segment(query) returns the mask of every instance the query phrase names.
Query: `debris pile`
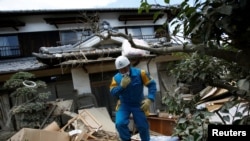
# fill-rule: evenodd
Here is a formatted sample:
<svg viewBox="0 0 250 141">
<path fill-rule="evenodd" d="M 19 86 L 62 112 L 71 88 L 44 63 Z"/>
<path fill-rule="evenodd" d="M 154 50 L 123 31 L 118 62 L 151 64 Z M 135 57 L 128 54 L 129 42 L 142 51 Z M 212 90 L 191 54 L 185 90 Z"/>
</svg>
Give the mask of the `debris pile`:
<svg viewBox="0 0 250 141">
<path fill-rule="evenodd" d="M 115 128 L 115 125 L 111 119 L 105 107 L 91 108 L 82 109 L 78 110 L 78 114 L 69 110 L 72 104 L 72 101 L 61 101 L 59 102 L 54 102 L 53 105 L 56 105 L 56 108 L 53 108 L 51 116 L 56 115 L 63 115 L 69 117 L 69 119 L 66 124 L 65 124 L 60 128 L 58 123 L 55 120 L 48 124 L 42 129 L 23 128 L 20 130 L 10 138 L 6 141 L 22 141 L 29 140 L 44 141 L 42 140 L 51 141 L 93 141 L 118 141 L 119 137 Z"/>
<path fill-rule="evenodd" d="M 106 108 L 88 108 L 90 109 L 86 109 L 78 110 L 79 114 L 77 114 L 66 111 L 63 113 L 65 114 L 71 117 L 72 117 L 65 126 L 58 131 L 63 132 L 68 132 L 71 138 L 71 141 L 90 140 L 111 141 L 115 141 L 119 140 L 118 134 L 117 134 L 114 123 L 112 121 L 109 116 L 107 111 Z"/>
</svg>

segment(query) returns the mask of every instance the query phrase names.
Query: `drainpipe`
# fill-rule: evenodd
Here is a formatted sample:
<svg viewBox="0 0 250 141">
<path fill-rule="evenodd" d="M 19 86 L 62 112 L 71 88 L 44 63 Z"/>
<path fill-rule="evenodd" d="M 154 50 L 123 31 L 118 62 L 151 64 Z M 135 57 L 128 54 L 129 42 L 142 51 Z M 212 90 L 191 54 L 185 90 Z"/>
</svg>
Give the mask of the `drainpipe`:
<svg viewBox="0 0 250 141">
<path fill-rule="evenodd" d="M 155 107 L 155 102 L 153 102 L 153 103 L 150 107 L 150 111 L 154 113 L 156 113 L 155 110 L 156 110 Z M 147 70 L 149 75 L 152 75 L 150 74 L 149 63 L 151 62 L 152 58 L 150 58 L 147 63 Z"/>
<path fill-rule="evenodd" d="M 150 63 L 152 59 L 153 58 L 150 58 L 147 63 L 147 70 L 150 76 L 149 62 Z"/>
</svg>

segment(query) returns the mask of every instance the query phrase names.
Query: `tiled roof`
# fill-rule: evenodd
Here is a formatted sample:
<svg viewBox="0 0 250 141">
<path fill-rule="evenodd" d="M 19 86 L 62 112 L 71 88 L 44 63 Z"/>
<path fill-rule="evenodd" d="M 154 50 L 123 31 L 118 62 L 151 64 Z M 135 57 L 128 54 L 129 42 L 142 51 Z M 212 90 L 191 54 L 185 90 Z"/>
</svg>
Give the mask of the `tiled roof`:
<svg viewBox="0 0 250 141">
<path fill-rule="evenodd" d="M 69 53 L 78 52 L 90 52 L 94 50 L 109 50 L 113 48 L 117 48 L 117 44 L 121 45 L 125 38 L 121 37 L 115 37 L 111 36 L 108 41 L 112 41 L 112 44 L 108 44 L 106 48 L 104 44 L 103 46 L 103 42 L 105 42 L 105 40 L 102 40 L 101 37 L 100 37 L 96 35 L 93 35 L 73 45 L 68 45 L 52 47 L 41 47 L 39 50 L 39 54 L 48 54 L 46 55 L 57 54 Z M 109 31 L 105 30 L 101 32 L 100 35 L 104 36 L 108 34 L 108 32 Z M 98 46 L 98 44 L 102 44 L 102 47 L 100 48 L 95 46 Z M 114 33 L 118 33 L 119 32 L 113 31 L 112 32 Z"/>
<path fill-rule="evenodd" d="M 5 60 L 0 60 L 0 72 L 1 74 L 6 73 L 10 73 L 19 71 L 30 70 L 35 70 L 43 68 L 45 68 L 48 66 L 40 62 L 34 57 L 28 57 L 26 58 L 13 59 Z"/>
<path fill-rule="evenodd" d="M 50 66 L 56 66 L 66 64 L 85 64 L 94 63 L 102 61 L 110 61 L 110 59 L 113 59 L 120 55 L 121 55 L 124 50 L 125 49 L 121 47 L 126 39 L 122 36 L 118 36 L 121 34 L 120 33 L 114 30 L 103 30 L 98 34 L 94 34 L 91 36 L 73 45 L 69 45 L 50 47 L 40 47 L 39 52 L 33 52 L 32 54 L 40 61 Z M 155 47 L 159 46 L 156 44 L 159 44 L 163 42 L 165 43 L 167 41 L 159 41 L 159 39 L 157 40 L 144 41 L 149 45 Z M 144 54 L 144 55 L 140 54 L 136 54 L 132 55 L 133 58 L 135 56 L 140 58 L 147 57 L 154 57 L 154 55 L 148 55 Z M 112 32 L 111 36 L 108 35 Z M 102 35 L 103 39 L 100 37 Z M 138 40 L 140 39 L 135 39 Z M 141 40 L 140 43 L 142 42 Z"/>
<path fill-rule="evenodd" d="M 98 35 L 94 35 L 87 38 L 80 42 L 73 45 L 68 45 L 52 47 L 42 47 L 40 48 L 38 53 L 33 52 L 33 56 L 34 56 L 39 60 L 44 63 L 50 65 L 58 65 L 65 61 L 74 60 L 81 60 L 83 59 L 88 62 L 95 62 L 96 59 L 107 57 L 116 57 L 121 54 L 122 50 L 121 46 L 123 41 L 126 39 L 122 37 L 116 37 L 112 36 L 109 38 L 105 40 L 101 39 Z M 107 36 L 109 31 L 105 30 L 100 33 L 100 36 Z M 117 33 L 116 31 L 112 31 L 112 32 Z"/>
<path fill-rule="evenodd" d="M 103 40 L 98 36 L 94 35 L 78 43 L 73 45 L 68 45 L 52 47 L 41 47 L 38 53 L 33 52 L 33 57 L 15 59 L 5 60 L 0 61 L 0 74 L 6 73 L 10 73 L 19 71 L 36 70 L 43 68 L 47 68 L 53 66 L 75 64 L 79 63 L 82 64 L 94 63 L 102 61 L 111 61 L 122 53 L 122 44 L 125 38 L 121 37 L 115 37 L 111 36 L 108 40 Z M 141 58 L 146 57 L 154 57 L 154 55 L 147 55 L 143 56 L 136 56 Z M 100 33 L 105 36 L 108 31 L 104 31 Z"/>
<path fill-rule="evenodd" d="M 38 58 L 43 59 L 52 59 L 69 58 L 73 58 L 77 59 L 83 58 L 87 59 L 90 56 L 98 56 L 102 57 L 107 55 L 107 56 L 115 53 L 120 53 L 122 52 L 122 48 L 120 47 L 112 47 L 108 48 L 94 48 L 86 50 L 76 49 L 78 50 L 65 50 L 57 49 L 59 50 L 53 49 L 48 50 L 47 49 L 48 53 L 35 53 L 35 52 L 32 54 Z"/>
</svg>

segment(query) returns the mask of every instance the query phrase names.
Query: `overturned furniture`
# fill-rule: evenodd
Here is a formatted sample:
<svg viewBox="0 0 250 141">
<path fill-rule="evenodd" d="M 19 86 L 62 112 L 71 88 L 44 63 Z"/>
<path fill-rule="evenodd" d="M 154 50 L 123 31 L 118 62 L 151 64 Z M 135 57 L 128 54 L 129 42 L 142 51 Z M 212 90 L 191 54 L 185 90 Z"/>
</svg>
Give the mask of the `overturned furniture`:
<svg viewBox="0 0 250 141">
<path fill-rule="evenodd" d="M 72 141 L 99 140 L 104 140 L 115 141 L 119 140 L 119 138 L 115 128 L 115 126 L 110 117 L 106 109 L 107 108 L 88 108 L 90 109 L 85 109 L 79 110 L 79 114 L 74 113 L 67 111 L 64 112 L 64 114 L 69 116 L 72 117 L 65 126 L 64 126 L 59 130 L 62 132 L 68 132 Z"/>
</svg>

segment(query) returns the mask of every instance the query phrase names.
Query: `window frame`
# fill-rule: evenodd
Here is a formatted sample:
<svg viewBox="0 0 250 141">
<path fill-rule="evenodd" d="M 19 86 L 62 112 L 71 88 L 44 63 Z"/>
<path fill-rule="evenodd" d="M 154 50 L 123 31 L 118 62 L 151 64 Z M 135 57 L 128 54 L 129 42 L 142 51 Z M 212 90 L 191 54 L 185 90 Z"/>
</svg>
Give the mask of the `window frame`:
<svg viewBox="0 0 250 141">
<path fill-rule="evenodd" d="M 80 29 L 76 29 L 78 30 L 64 30 L 59 32 L 60 41 L 59 42 L 60 45 L 64 45 L 73 44 L 77 43 L 77 42 L 82 40 L 92 35 L 93 34 L 91 30 L 90 29 L 86 29 L 82 30 Z M 66 39 L 69 34 L 69 36 L 73 36 L 75 37 L 70 37 L 67 39 Z M 76 38 L 75 40 L 72 38 Z"/>
<path fill-rule="evenodd" d="M 20 47 L 18 35 L 14 34 L 10 34 L 6 35 L 0 35 L 0 58 L 4 58 L 17 57 L 21 56 L 21 52 Z"/>
</svg>

